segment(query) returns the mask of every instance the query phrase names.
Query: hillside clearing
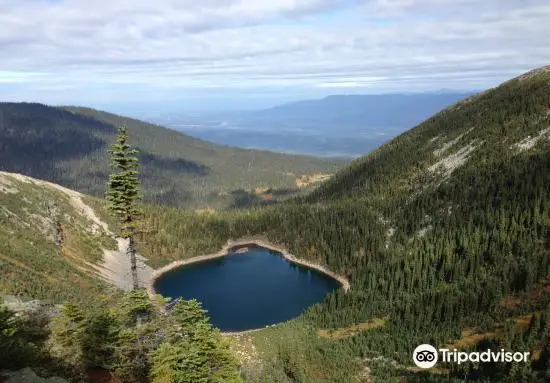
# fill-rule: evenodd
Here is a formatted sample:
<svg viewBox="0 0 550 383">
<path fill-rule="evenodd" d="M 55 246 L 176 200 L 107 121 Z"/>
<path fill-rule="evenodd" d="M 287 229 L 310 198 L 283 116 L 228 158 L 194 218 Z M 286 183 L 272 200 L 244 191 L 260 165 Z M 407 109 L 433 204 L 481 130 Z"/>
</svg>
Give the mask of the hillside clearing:
<svg viewBox="0 0 550 383">
<path fill-rule="evenodd" d="M 389 320 L 389 316 L 381 318 L 377 318 L 343 328 L 333 330 L 319 329 L 317 332 L 318 336 L 326 338 L 333 340 L 338 340 L 346 338 L 355 335 L 360 332 L 368 330 L 385 326 L 388 320 Z"/>
<path fill-rule="evenodd" d="M 437 171 L 442 171 L 444 177 L 451 176 L 452 172 L 464 164 L 468 160 L 469 156 L 479 145 L 475 145 L 475 141 L 461 148 L 456 152 L 445 157 L 429 167 L 428 170 L 433 173 Z"/>
<path fill-rule="evenodd" d="M 512 145 L 509 149 L 515 149 L 519 153 L 526 151 L 532 148 L 540 141 L 544 139 L 550 139 L 550 127 L 542 130 L 535 136 L 528 136 L 524 139 L 517 143 Z"/>
</svg>

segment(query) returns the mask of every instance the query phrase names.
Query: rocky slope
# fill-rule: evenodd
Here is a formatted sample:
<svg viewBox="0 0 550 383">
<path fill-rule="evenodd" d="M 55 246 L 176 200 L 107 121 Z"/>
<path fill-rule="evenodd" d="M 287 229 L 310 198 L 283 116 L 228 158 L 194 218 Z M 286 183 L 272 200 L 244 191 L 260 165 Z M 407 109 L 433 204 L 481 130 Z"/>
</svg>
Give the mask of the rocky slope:
<svg viewBox="0 0 550 383">
<path fill-rule="evenodd" d="M 26 298 L 56 300 L 72 297 L 81 297 L 101 291 L 112 285 L 125 289 L 130 288 L 129 260 L 126 254 L 126 240 L 117 238 L 106 222 L 108 217 L 99 201 L 69 189 L 44 181 L 13 173 L 0 172 L 0 267 L 3 271 L 0 275 L 0 290 L 5 294 L 15 295 Z M 152 269 L 146 265 L 144 258 L 139 257 L 139 274 L 142 284 L 146 285 Z"/>
</svg>

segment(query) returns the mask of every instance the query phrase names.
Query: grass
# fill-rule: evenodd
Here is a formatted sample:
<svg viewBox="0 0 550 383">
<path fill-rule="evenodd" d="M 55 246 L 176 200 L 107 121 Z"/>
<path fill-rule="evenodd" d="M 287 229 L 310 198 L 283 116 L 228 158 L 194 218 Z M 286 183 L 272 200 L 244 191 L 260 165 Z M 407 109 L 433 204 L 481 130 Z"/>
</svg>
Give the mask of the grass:
<svg viewBox="0 0 550 383">
<path fill-rule="evenodd" d="M 474 348 L 480 341 L 487 339 L 502 339 L 506 334 L 506 324 L 513 323 L 516 329 L 523 332 L 528 329 L 533 315 L 542 314 L 538 311 L 507 319 L 500 323 L 495 324 L 492 330 L 493 331 L 479 332 L 475 329 L 469 328 L 462 330 L 460 338 L 444 346 L 445 348 L 463 350 Z"/>
<path fill-rule="evenodd" d="M 377 318 L 343 328 L 333 330 L 319 329 L 317 332 L 318 336 L 333 340 L 338 340 L 346 338 L 355 335 L 360 332 L 368 330 L 385 326 L 388 320 L 389 320 L 389 316 L 381 318 Z"/>
<path fill-rule="evenodd" d="M 58 302 L 69 299 L 84 301 L 110 289 L 107 284 L 98 279 L 91 264 L 98 263 L 102 258 L 103 248 L 112 246 L 114 240 L 101 231 L 95 232 L 90 230 L 91 222 L 73 207 L 68 196 L 61 191 L 40 183 L 29 182 L 10 176 L 2 175 L 4 181 L 9 180 L 11 192 L 0 192 L 0 290 L 3 294 L 16 295 L 23 299 L 40 299 L 52 302 Z M 61 239 L 60 246 L 55 242 Z"/>
</svg>

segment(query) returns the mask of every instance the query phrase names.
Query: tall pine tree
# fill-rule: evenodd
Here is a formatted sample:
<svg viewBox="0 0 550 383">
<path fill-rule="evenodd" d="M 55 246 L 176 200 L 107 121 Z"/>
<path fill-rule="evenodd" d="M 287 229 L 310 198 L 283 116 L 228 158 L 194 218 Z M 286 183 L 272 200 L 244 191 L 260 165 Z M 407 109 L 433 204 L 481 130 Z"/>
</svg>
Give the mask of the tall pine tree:
<svg viewBox="0 0 550 383">
<path fill-rule="evenodd" d="M 129 240 L 127 252 L 130 259 L 133 288 L 134 290 L 139 288 L 137 269 L 136 253 L 134 242 L 134 237 L 137 231 L 137 221 L 140 215 L 140 211 L 137 205 L 137 201 L 141 200 L 140 185 L 138 174 L 139 165 L 137 155 L 138 151 L 129 145 L 126 126 L 120 127 L 116 143 L 113 144 L 109 152 L 110 158 L 110 164 L 115 172 L 110 174 L 107 187 L 106 198 L 109 203 L 109 208 L 112 213 L 118 220 L 120 224 L 120 236 Z"/>
</svg>

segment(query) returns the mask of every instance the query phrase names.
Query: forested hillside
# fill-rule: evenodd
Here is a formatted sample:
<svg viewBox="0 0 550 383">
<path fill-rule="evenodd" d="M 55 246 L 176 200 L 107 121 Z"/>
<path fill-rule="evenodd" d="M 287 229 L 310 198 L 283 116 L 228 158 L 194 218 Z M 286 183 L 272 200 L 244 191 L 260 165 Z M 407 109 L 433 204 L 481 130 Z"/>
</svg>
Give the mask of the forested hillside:
<svg viewBox="0 0 550 383">
<path fill-rule="evenodd" d="M 260 235 L 289 248 L 295 255 L 322 263 L 351 278 L 351 293 L 337 292 L 295 321 L 253 335 L 265 355 L 264 369 L 249 376 L 250 381 L 346 382 L 374 378 L 381 381 L 455 381 L 479 379 L 498 382 L 543 381 L 550 379 L 550 88 L 550 69 L 542 68 L 469 99 L 439 114 L 354 163 L 307 197 L 276 206 L 245 211 L 197 215 L 169 208 L 146 210 L 147 223 L 151 232 L 141 240 L 141 248 L 157 264 L 217 248 L 229 238 Z M 505 349 L 531 352 L 532 361 L 524 365 L 506 363 L 482 365 L 439 364 L 438 369 L 422 372 L 415 370 L 411 358 L 412 350 L 422 342 L 438 346 L 451 345 L 463 349 Z M 351 329 L 372 327 L 368 323 L 379 324 L 365 331 Z"/>
<path fill-rule="evenodd" d="M 174 207 L 145 204 L 138 249 L 154 268 L 175 260 L 219 249 L 227 240 L 257 235 L 286 248 L 296 256 L 321 264 L 350 278 L 351 290 L 346 294 L 340 289 L 293 321 L 244 335 L 258 350 L 253 358 L 241 361 L 240 372 L 246 382 L 457 382 L 466 381 L 499 382 L 545 382 L 550 380 L 550 69 L 542 68 L 464 101 L 444 111 L 345 168 L 310 195 L 275 205 L 239 210 L 194 212 Z M 82 219 L 66 197 L 43 190 L 44 201 L 55 200 L 61 215 L 50 221 L 42 218 L 49 207 L 40 202 L 41 192 L 9 174 L 0 185 L 0 216 L 5 244 L 0 249 L 8 273 L 0 274 L 3 291 L 54 300 L 71 298 L 62 288 L 76 288 L 79 276 L 85 283 L 78 291 L 81 300 L 92 293 L 108 291 L 105 284 L 73 271 L 97 260 L 97 249 L 114 245 L 106 237 L 83 230 Z M 463 350 L 503 349 L 531 353 L 529 363 L 439 363 L 435 369 L 418 370 L 410 358 L 415 347 L 424 343 Z M 56 244 L 57 224 L 75 223 L 72 234 L 78 261 L 61 251 Z M 215 339 L 224 359 L 226 347 L 207 326 L 207 339 Z M 87 323 L 102 325 L 108 316 L 100 310 Z M 170 360 L 171 345 L 154 354 L 161 360 Z M 34 279 L 23 275 L 27 269 L 41 271 Z M 101 214 L 101 204 L 89 199 L 95 210 Z M 94 362 L 109 368 L 108 359 Z M 56 289 L 51 295 L 40 286 Z M 80 252 L 88 245 L 90 252 Z"/>
<path fill-rule="evenodd" d="M 527 73 L 496 88 L 471 97 L 450 107 L 366 156 L 359 158 L 339 173 L 337 177 L 324 185 L 309 196 L 308 201 L 317 201 L 350 197 L 357 198 L 368 196 L 370 201 L 375 198 L 377 204 L 389 205 L 387 197 L 408 197 L 411 193 L 429 185 L 430 181 L 439 180 L 441 175 L 448 176 L 469 158 L 473 163 L 490 165 L 489 161 L 500 161 L 513 157 L 539 141 L 545 141 L 550 133 L 547 129 L 550 113 L 548 87 L 549 67 Z M 387 201 L 379 202 L 383 198 Z"/>
<path fill-rule="evenodd" d="M 297 180 L 304 174 L 332 173 L 342 165 L 335 161 L 304 156 L 286 155 L 269 152 L 231 148 L 208 143 L 171 130 L 132 119 L 85 108 L 56 108 L 38 104 L 12 103 L 0 103 L 0 170 L 16 172 L 46 180 L 95 196 L 103 196 L 108 172 L 107 149 L 114 140 L 117 127 L 126 123 L 133 143 L 139 149 L 145 198 L 146 202 L 165 203 L 188 207 L 213 207 L 244 206 L 265 200 L 280 199 L 298 192 Z"/>
</svg>

